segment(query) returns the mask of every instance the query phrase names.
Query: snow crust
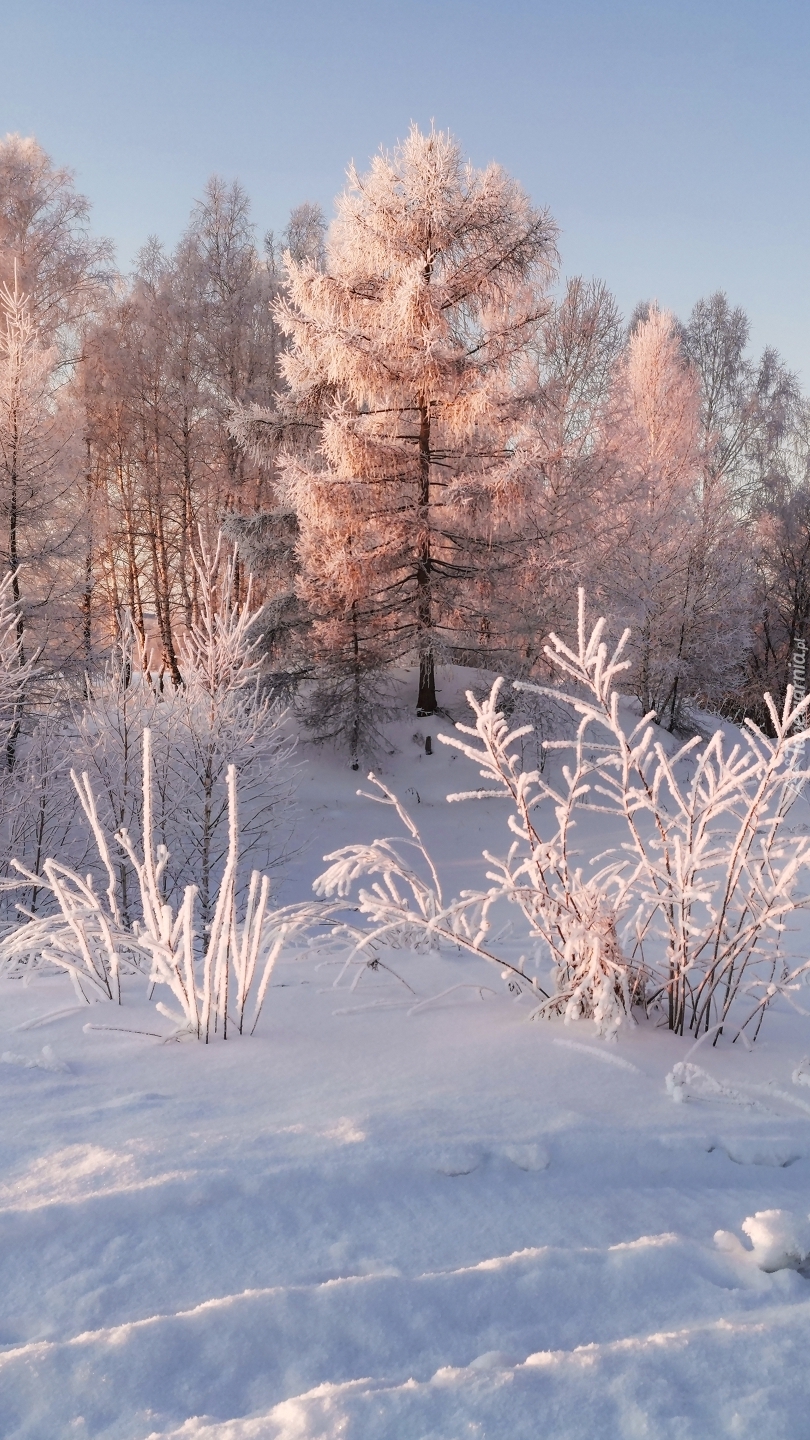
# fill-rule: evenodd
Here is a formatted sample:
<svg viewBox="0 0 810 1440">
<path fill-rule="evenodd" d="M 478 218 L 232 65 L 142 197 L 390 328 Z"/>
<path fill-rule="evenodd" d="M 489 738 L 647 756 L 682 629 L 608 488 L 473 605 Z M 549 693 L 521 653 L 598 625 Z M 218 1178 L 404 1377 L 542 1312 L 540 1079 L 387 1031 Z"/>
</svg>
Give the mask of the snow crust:
<svg viewBox="0 0 810 1440">
<path fill-rule="evenodd" d="M 745 1437 L 792 1440 L 806 1431 L 810 1285 L 803 1272 L 810 1247 L 810 1114 L 805 1077 L 809 1021 L 786 1011 L 771 1015 L 753 1052 L 705 1043 L 687 1060 L 691 1043 L 644 1024 L 607 1047 L 586 1024 L 531 1023 L 492 970 L 468 959 L 401 952 L 385 957 L 421 997 L 447 992 L 441 1001 L 414 1009 L 414 998 L 388 971 L 365 972 L 356 990 L 330 988 L 339 968 L 306 960 L 279 960 L 260 1033 L 226 1045 L 164 1044 L 133 1031 L 162 1028 L 152 1003 L 133 991 L 126 1006 L 76 1010 L 67 980 L 3 981 L 0 1011 L 0 1252 L 0 1383 L 3 1435 L 12 1440 L 99 1437 L 115 1440 L 463 1440 Z M 466 759 L 423 740 L 450 724 L 432 719 L 394 725 L 387 771 L 449 875 L 460 878 L 484 847 L 506 849 L 505 814 L 498 805 L 447 806 L 445 792 L 469 783 Z M 291 866 L 279 902 L 306 897 L 323 855 L 339 844 L 380 834 L 381 809 L 354 795 L 358 778 L 333 755 L 307 748 L 299 831 L 312 840 Z"/>
</svg>

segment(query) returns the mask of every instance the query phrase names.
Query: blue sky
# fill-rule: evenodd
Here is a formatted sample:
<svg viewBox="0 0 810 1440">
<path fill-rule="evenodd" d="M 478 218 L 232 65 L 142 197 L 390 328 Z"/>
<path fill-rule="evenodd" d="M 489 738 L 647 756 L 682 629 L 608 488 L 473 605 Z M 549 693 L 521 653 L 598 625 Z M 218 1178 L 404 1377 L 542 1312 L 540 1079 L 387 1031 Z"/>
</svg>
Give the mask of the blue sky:
<svg viewBox="0 0 810 1440">
<path fill-rule="evenodd" d="M 363 166 L 374 151 L 404 135 L 411 120 L 452 129 L 475 164 L 498 159 L 559 221 L 564 271 L 604 277 L 627 313 L 639 299 L 654 297 L 684 316 L 698 296 L 723 287 L 752 317 L 754 345 L 776 344 L 810 389 L 810 287 L 808 281 L 810 210 L 810 5 L 782 0 L 625 0 L 431 0 L 302 0 L 284 5 L 272 0 L 16 0 L 1 0 L 0 21 L 5 57 L 0 95 L 0 130 L 35 134 L 58 163 L 71 165 L 94 206 L 95 230 L 114 237 L 124 269 L 150 232 L 173 244 L 210 172 L 240 178 L 251 195 L 258 229 L 282 229 L 291 206 L 317 199 L 329 214 L 350 158 Z"/>
</svg>

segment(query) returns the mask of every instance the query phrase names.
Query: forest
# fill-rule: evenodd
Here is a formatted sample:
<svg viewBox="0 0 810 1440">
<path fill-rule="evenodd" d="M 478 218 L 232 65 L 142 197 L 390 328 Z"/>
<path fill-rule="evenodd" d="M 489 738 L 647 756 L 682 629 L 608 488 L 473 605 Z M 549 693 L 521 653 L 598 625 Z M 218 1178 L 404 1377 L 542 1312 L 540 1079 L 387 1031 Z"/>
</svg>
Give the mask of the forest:
<svg viewBox="0 0 810 1440">
<path fill-rule="evenodd" d="M 330 230 L 318 206 L 301 204 L 280 237 L 257 238 L 242 185 L 212 177 L 173 253 L 151 236 L 128 277 L 116 273 L 111 245 L 91 234 L 89 203 L 33 140 L 7 137 L 0 151 L 1 406 L 2 549 L 23 660 L 37 651 L 39 673 L 76 692 L 109 661 L 127 615 L 138 657 L 164 683 L 181 686 L 183 640 L 200 618 L 200 557 L 216 548 L 218 531 L 238 547 L 230 582 L 234 604 L 263 604 L 262 671 L 278 694 L 307 690 L 306 721 L 316 736 L 334 735 L 352 754 L 370 743 L 386 670 L 403 662 L 419 664 L 417 708 L 436 709 L 435 666 L 461 662 L 522 678 L 538 673 L 544 640 L 581 584 L 601 614 L 634 630 L 632 688 L 668 729 L 686 723 L 690 705 L 737 717 L 760 712 L 764 688 L 782 700 L 793 649 L 807 629 L 809 411 L 799 383 L 773 349 L 751 356 L 746 313 L 718 292 L 679 319 L 645 300 L 623 318 L 605 283 L 580 277 L 562 281 L 554 221 L 496 166 L 475 172 L 449 136 L 414 132 L 395 154 L 378 156 L 366 176 L 351 171 Z M 35 705 L 28 685 L 17 719 L 27 733 Z"/>
</svg>

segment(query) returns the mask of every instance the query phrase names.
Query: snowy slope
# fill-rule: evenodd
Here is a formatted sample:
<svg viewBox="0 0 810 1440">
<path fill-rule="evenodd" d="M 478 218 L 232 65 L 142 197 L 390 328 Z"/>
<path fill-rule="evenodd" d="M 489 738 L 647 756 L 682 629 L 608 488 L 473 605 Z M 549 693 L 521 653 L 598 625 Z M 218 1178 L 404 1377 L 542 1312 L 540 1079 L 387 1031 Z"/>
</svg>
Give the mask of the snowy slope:
<svg viewBox="0 0 810 1440">
<path fill-rule="evenodd" d="M 399 1440 L 637 1437 L 797 1437 L 807 1433 L 806 1360 L 810 1343 L 810 1282 L 793 1269 L 762 1270 L 740 1226 L 759 1211 L 786 1210 L 800 1228 L 810 1209 L 810 1089 L 792 1078 L 810 1047 L 810 1021 L 775 1014 L 752 1054 L 702 1045 L 691 1059 L 725 1088 L 675 1104 L 665 1078 L 691 1046 L 663 1031 L 641 1026 L 607 1047 L 588 1025 L 527 1024 L 491 970 L 470 960 L 399 954 L 392 962 L 420 998 L 466 982 L 441 1002 L 409 1014 L 415 998 L 385 972 L 366 972 L 356 992 L 330 989 L 338 969 L 307 959 L 280 963 L 258 1037 L 221 1045 L 168 1044 L 121 1030 L 84 1030 L 86 1023 L 166 1029 L 141 993 L 121 1010 L 101 1006 L 30 1024 L 74 1003 L 61 979 L 2 983 L 0 1225 L 4 1281 L 0 1293 L 0 1434 L 27 1440 L 60 1437 Z M 409 801 L 453 889 L 482 847 L 505 844 L 504 814 L 495 806 L 446 806 L 444 793 L 471 784 L 472 766 L 434 742 L 446 722 L 418 721 L 390 727 L 399 752 L 385 760 L 385 778 Z M 291 863 L 281 898 L 303 898 L 328 849 L 389 830 L 390 813 L 354 794 L 359 778 L 330 753 L 306 748 L 299 833 L 312 841 Z M 433 756 L 412 735 L 432 733 Z"/>
</svg>

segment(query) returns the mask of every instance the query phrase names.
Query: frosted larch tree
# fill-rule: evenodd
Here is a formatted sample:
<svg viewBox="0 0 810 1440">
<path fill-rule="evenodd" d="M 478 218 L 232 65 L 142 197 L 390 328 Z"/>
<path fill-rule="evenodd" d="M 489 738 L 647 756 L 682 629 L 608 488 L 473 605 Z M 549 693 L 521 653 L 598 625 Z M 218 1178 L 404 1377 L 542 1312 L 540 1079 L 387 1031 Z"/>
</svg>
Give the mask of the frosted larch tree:
<svg viewBox="0 0 810 1440">
<path fill-rule="evenodd" d="M 612 611 L 632 627 L 633 685 L 644 708 L 657 711 L 659 721 L 673 728 L 682 717 L 682 706 L 689 697 L 721 698 L 741 671 L 748 628 L 750 571 L 746 533 L 737 521 L 721 477 L 706 483 L 701 437 L 699 376 L 685 358 L 673 317 L 654 306 L 634 328 L 618 366 L 606 437 L 608 456 L 599 458 L 605 470 L 600 498 L 605 525 L 593 548 L 595 587 L 607 597 Z"/>
<path fill-rule="evenodd" d="M 292 343 L 282 359 L 292 410 L 318 417 L 320 442 L 308 455 L 286 454 L 280 463 L 282 491 L 300 519 L 301 592 L 321 617 L 332 656 L 343 650 L 348 668 L 366 645 L 382 658 L 415 654 L 419 664 L 418 713 L 437 711 L 436 658 L 468 646 L 481 610 L 479 581 L 491 563 L 499 522 L 515 503 L 512 450 L 526 387 L 537 382 L 527 361 L 527 351 L 549 306 L 545 291 L 556 262 L 555 225 L 496 164 L 480 171 L 463 162 L 457 143 L 446 133 L 413 129 L 393 154 L 380 153 L 365 176 L 352 169 L 328 238 L 325 268 L 287 256 L 288 296 L 277 304 L 278 320 Z"/>
</svg>

